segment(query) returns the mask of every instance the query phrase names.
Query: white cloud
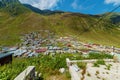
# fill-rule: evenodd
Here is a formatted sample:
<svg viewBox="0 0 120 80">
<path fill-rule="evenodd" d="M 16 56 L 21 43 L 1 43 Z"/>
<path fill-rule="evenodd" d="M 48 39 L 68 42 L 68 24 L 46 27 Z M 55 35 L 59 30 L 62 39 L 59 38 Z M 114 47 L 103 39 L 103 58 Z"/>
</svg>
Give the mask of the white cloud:
<svg viewBox="0 0 120 80">
<path fill-rule="evenodd" d="M 105 0 L 106 5 L 107 4 L 111 4 L 111 3 L 115 5 L 119 5 L 120 4 L 120 0 Z"/>
<path fill-rule="evenodd" d="M 86 9 L 81 5 L 79 5 L 75 2 L 73 2 L 72 5 L 73 9 L 77 9 L 81 10 Z"/>
<path fill-rule="evenodd" d="M 77 3 L 77 0 L 73 0 L 75 1 L 70 5 L 75 9 L 77 9 L 79 7 Z"/>
<path fill-rule="evenodd" d="M 79 0 L 74 0 L 72 4 L 70 5 L 74 8 L 72 9 L 82 10 L 86 10 L 91 8 L 95 6 L 94 4 L 88 5 L 90 6 L 85 6 L 85 4 L 89 1 L 87 0 L 83 1 L 85 2 L 79 2 Z"/>
<path fill-rule="evenodd" d="M 51 8 L 57 7 L 58 3 L 59 2 L 63 0 L 20 0 L 20 2 L 30 4 L 33 6 L 38 8 L 42 10 L 47 9 L 53 9 Z"/>
</svg>

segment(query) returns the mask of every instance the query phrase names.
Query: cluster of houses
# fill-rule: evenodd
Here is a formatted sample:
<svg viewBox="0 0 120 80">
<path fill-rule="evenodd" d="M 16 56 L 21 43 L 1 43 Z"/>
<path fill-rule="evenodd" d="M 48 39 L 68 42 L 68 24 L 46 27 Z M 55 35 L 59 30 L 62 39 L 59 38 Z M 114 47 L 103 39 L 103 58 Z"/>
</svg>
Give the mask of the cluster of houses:
<svg viewBox="0 0 120 80">
<path fill-rule="evenodd" d="M 120 49 L 118 48 L 104 46 L 97 44 L 91 44 L 80 42 L 75 39 L 71 37 L 58 37 L 54 36 L 49 33 L 45 34 L 47 35 L 43 37 L 39 32 L 33 32 L 29 34 L 25 34 L 22 38 L 21 36 L 21 42 L 20 46 L 14 47 L 9 47 L 11 48 L 6 47 L 2 48 L 1 53 L 8 52 L 14 53 L 13 57 L 27 57 L 38 56 L 39 53 L 47 55 L 51 53 L 52 54 L 61 53 L 59 54 L 64 53 L 80 53 L 87 54 L 91 52 L 105 52 L 109 53 L 113 52 L 120 53 Z M 50 31 L 45 31 L 48 32 Z"/>
<path fill-rule="evenodd" d="M 19 46 L 13 47 L 1 47 L 0 52 L 1 53 L 6 53 L 13 54 L 14 57 L 27 57 L 38 56 L 40 54 L 48 55 L 50 54 L 54 55 L 57 54 L 70 53 L 74 54 L 72 53 L 76 53 L 89 54 L 91 52 L 105 52 L 113 54 L 113 53 L 110 52 L 120 53 L 120 48 L 110 47 L 104 46 L 97 44 L 91 44 L 80 42 L 74 38 L 72 37 L 59 37 L 52 34 L 54 33 L 50 33 L 50 32 L 46 30 L 46 34 L 43 36 L 41 35 L 44 35 L 39 32 L 33 32 L 29 34 L 25 34 L 25 35 L 21 37 L 21 44 Z"/>
<path fill-rule="evenodd" d="M 67 37 L 61 37 L 59 38 L 55 37 L 51 34 L 44 36 L 45 37 L 41 36 L 42 35 L 38 32 L 32 32 L 34 33 L 26 34 L 22 37 L 21 38 L 21 44 L 19 46 L 13 47 L 6 47 L 2 48 L 1 53 L 10 52 L 10 53 L 14 53 L 13 56 L 16 57 L 27 57 L 38 56 L 38 54 L 42 54 L 46 55 L 50 54 L 54 55 L 58 53 L 58 54 L 67 53 L 76 53 L 79 51 L 76 49 L 72 48 L 72 44 L 70 43 L 72 40 L 71 38 Z M 60 44 L 62 45 L 59 45 Z"/>
</svg>

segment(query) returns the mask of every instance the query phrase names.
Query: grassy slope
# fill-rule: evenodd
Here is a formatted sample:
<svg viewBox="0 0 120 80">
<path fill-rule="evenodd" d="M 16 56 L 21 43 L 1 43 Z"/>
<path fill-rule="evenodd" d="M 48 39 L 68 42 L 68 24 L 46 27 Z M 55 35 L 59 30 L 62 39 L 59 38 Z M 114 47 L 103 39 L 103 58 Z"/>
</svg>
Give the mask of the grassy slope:
<svg viewBox="0 0 120 80">
<path fill-rule="evenodd" d="M 57 55 L 53 57 L 50 56 L 40 55 L 38 57 L 26 58 L 13 58 L 13 60 L 12 64 L 8 64 L 3 66 L 0 66 L 0 80 L 14 80 L 15 77 L 21 73 L 19 72 L 21 72 L 26 68 L 29 66 L 34 65 L 36 69 L 36 70 L 38 73 L 42 73 L 41 79 L 42 77 L 45 80 L 53 80 L 52 76 L 53 78 L 53 76 L 60 80 L 70 80 L 70 77 L 67 75 L 69 75 L 67 70 L 64 74 L 60 74 L 59 71 L 60 68 L 67 68 L 66 61 L 65 62 L 67 56 L 68 57 L 73 57 L 73 55 L 69 54 L 65 54 L 61 55 Z"/>
<path fill-rule="evenodd" d="M 97 21 L 97 19 L 92 17 L 91 17 L 87 15 L 78 14 L 66 13 L 51 15 L 47 16 L 43 16 L 32 12 L 27 12 L 29 13 L 24 13 L 18 16 L 14 17 L 7 15 L 9 14 L 4 13 L 0 13 L 0 44 L 3 45 L 12 45 L 18 42 L 19 42 L 19 37 L 25 33 L 31 32 L 32 31 L 36 31 L 46 29 L 52 31 L 61 36 L 64 35 L 64 36 L 71 35 L 78 37 L 79 37 L 78 39 L 85 42 L 94 42 L 103 44 L 119 46 L 120 44 L 120 40 L 119 42 L 120 36 L 120 31 L 113 29 L 109 28 L 110 23 L 109 25 L 106 21 L 105 23 L 104 21 L 98 24 L 97 27 L 93 27 L 93 25 L 91 25 Z M 92 28 L 87 28 L 90 27 Z M 104 26 L 106 27 L 103 27 Z"/>
<path fill-rule="evenodd" d="M 79 60 L 94 59 L 111 59 L 114 57 L 108 54 L 100 53 L 99 54 L 93 53 L 89 54 L 89 57 L 86 58 L 82 56 L 79 54 L 70 54 L 64 53 L 66 54 L 57 54 L 53 57 L 50 55 L 47 56 L 45 55 L 40 54 L 38 57 L 24 58 L 13 58 L 12 64 L 8 64 L 3 66 L 0 66 L 0 80 L 12 80 L 21 72 L 26 68 L 29 66 L 34 65 L 36 69 L 36 70 L 38 73 L 42 73 L 42 76 L 41 77 L 45 80 L 54 80 L 53 78 L 56 77 L 56 79 L 55 80 L 70 80 L 70 78 L 71 78 L 67 68 L 66 62 L 66 58 L 69 58 L 71 60 Z M 60 74 L 59 71 L 60 68 L 65 68 L 66 70 L 64 74 Z"/>
</svg>

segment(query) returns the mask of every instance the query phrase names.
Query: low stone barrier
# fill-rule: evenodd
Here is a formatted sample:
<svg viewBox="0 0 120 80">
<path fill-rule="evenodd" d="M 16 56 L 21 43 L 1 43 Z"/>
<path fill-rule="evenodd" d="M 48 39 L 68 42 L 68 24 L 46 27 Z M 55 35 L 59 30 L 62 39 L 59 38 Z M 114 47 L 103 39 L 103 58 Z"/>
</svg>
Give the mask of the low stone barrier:
<svg viewBox="0 0 120 80">
<path fill-rule="evenodd" d="M 15 80 L 35 80 L 35 67 L 34 66 L 30 66 L 27 68 L 14 79 Z"/>
<path fill-rule="evenodd" d="M 71 63 L 84 62 L 89 63 L 93 63 L 97 61 L 98 59 L 85 60 L 71 60 L 68 58 L 66 58 L 67 67 L 68 65 L 69 67 Z M 112 59 L 102 59 L 106 62 L 114 62 L 114 60 Z"/>
<path fill-rule="evenodd" d="M 90 60 L 72 60 L 69 62 L 77 63 L 75 62 L 80 62 L 93 63 L 95 62 L 99 59 L 92 59 Z M 106 62 L 113 62 L 115 60 L 111 59 L 102 59 Z"/>
</svg>

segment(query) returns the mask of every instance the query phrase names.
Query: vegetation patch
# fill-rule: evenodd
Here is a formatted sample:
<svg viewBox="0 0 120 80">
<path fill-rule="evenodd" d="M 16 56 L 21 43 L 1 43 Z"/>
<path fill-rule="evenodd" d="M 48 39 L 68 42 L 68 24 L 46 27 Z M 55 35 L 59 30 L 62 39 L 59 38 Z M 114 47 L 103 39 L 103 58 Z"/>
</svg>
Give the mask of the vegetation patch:
<svg viewBox="0 0 120 80">
<path fill-rule="evenodd" d="M 74 56 L 69 59 L 73 60 L 83 60 L 96 59 L 113 59 L 113 56 L 109 54 L 101 52 L 97 53 L 94 52 L 90 53 L 89 53 L 87 57 L 83 56 L 81 53 L 71 54 L 71 56 Z"/>
<path fill-rule="evenodd" d="M 12 64 L 8 64 L 3 66 L 0 66 L 0 79 L 3 80 L 14 80 L 14 79 L 18 74 L 19 76 L 19 73 L 23 71 L 29 66 L 34 66 L 36 67 L 36 71 L 39 73 L 37 74 L 42 73 L 43 80 L 44 78 L 45 80 L 48 76 L 57 75 L 61 75 L 59 71 L 60 68 L 67 68 L 66 61 L 67 56 L 69 59 L 69 54 L 57 54 L 56 56 L 52 57 L 48 55 L 49 56 L 41 55 L 37 56 L 39 57 L 24 58 L 13 58 L 13 60 Z M 69 78 L 71 77 L 66 77 L 68 76 L 68 73 L 68 72 L 63 75 L 67 75 L 67 76 L 65 77 Z"/>
<path fill-rule="evenodd" d="M 84 68 L 81 74 L 82 74 L 81 80 L 84 80 L 86 72 L 86 68 Z"/>
<path fill-rule="evenodd" d="M 103 53 L 104 52 L 95 53 L 91 52 L 93 53 L 89 53 L 89 59 L 113 59 L 113 56 L 109 54 Z"/>
<path fill-rule="evenodd" d="M 105 61 L 102 59 L 97 60 L 94 64 L 94 67 L 99 67 L 101 65 L 105 65 Z"/>
<path fill-rule="evenodd" d="M 91 75 L 88 71 L 87 76 L 91 77 Z"/>
<path fill-rule="evenodd" d="M 87 63 L 83 62 L 78 62 L 77 64 L 79 68 L 84 69 L 86 69 Z"/>
<path fill-rule="evenodd" d="M 110 64 L 106 65 L 106 69 L 105 67 L 106 70 L 110 70 L 110 69 L 112 65 Z"/>
</svg>

